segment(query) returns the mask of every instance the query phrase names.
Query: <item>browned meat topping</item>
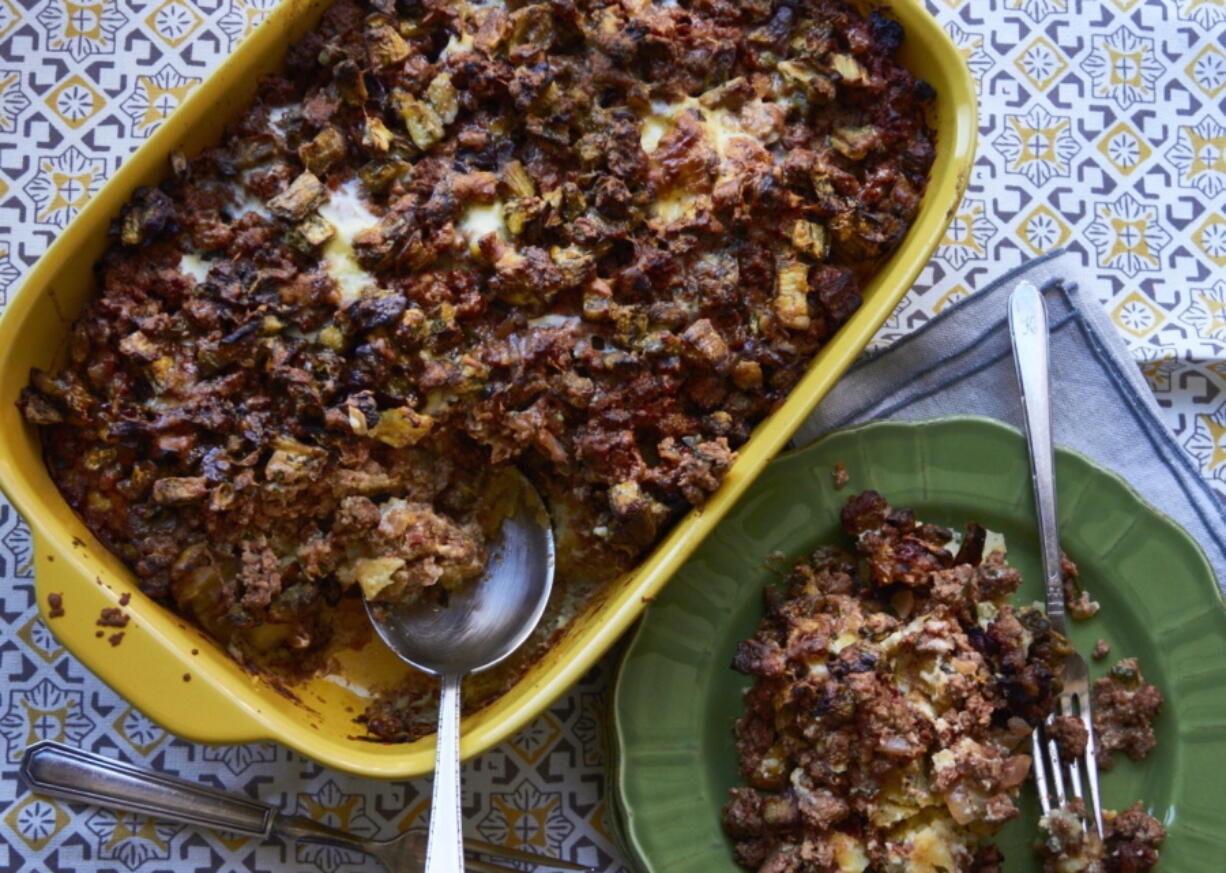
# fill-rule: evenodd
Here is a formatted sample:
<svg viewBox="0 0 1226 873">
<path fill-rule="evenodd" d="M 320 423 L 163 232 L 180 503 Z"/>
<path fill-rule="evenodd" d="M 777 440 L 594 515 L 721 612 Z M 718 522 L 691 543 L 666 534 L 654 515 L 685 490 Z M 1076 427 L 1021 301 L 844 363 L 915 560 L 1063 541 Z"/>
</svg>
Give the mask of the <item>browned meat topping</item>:
<svg viewBox="0 0 1226 873">
<path fill-rule="evenodd" d="M 1105 823 L 1107 856 L 1104 868 L 1107 873 L 1143 873 L 1153 867 L 1158 861 L 1158 850 L 1165 840 L 1166 832 L 1160 822 L 1145 812 L 1143 805 L 1138 801 L 1131 807 L 1119 814 L 1107 814 Z"/>
<path fill-rule="evenodd" d="M 945 547 L 953 538 L 947 529 L 919 522 L 910 510 L 895 510 L 875 491 L 850 497 L 841 518 L 855 551 L 824 547 L 796 564 L 783 590 L 767 589 L 767 614 L 754 638 L 739 644 L 733 667 L 756 678 L 736 729 L 741 775 L 749 785 L 735 788 L 724 810 L 724 824 L 742 866 L 761 871 L 909 870 L 988 871 L 999 869 L 1000 854 L 978 846 L 980 834 L 990 834 L 1019 813 L 1013 800 L 1031 765 L 1026 743 L 1032 726 L 1050 711 L 1067 645 L 1035 608 L 1015 609 L 1005 601 L 1019 580 L 998 550 L 983 559 L 980 535 L 972 525 L 963 541 L 980 541 L 960 553 L 962 564 Z"/>
<path fill-rule="evenodd" d="M 1088 742 L 1088 732 L 1084 723 L 1079 717 L 1071 716 L 1057 716 L 1051 720 L 1047 727 L 1047 736 L 1056 742 L 1062 757 L 1067 761 L 1078 761 L 1084 753 Z"/>
<path fill-rule="evenodd" d="M 1106 676 L 1094 682 L 1092 696 L 1092 711 L 1099 766 L 1105 770 L 1114 766 L 1113 752 L 1122 751 L 1133 760 L 1142 760 L 1156 743 L 1151 721 L 1161 712 L 1164 697 L 1156 686 L 1146 683 L 1135 658 L 1125 658 L 1117 662 Z"/>
<path fill-rule="evenodd" d="M 1085 809 L 1081 800 L 1073 800 L 1040 820 L 1041 840 L 1037 845 L 1045 873 L 1146 873 L 1158 862 L 1158 851 L 1167 836 L 1165 830 L 1158 821 L 1146 813 L 1140 801 L 1121 813 L 1103 810 L 1105 839 L 1100 840 L 1093 827 L 1087 826 Z"/>
<path fill-rule="evenodd" d="M 63 370 L 34 373 L 19 402 L 28 420 L 43 427 L 47 461 L 58 487 L 96 535 L 135 571 L 145 592 L 195 620 L 239 655 L 255 648 L 308 670 L 332 634 L 332 612 L 345 594 L 398 598 L 463 583 L 483 566 L 492 517 L 484 511 L 505 467 L 518 465 L 549 501 L 557 531 L 560 585 L 600 583 L 635 565 L 673 521 L 716 489 L 754 425 L 780 404 L 820 347 L 859 306 L 861 285 L 901 239 L 918 210 L 934 148 L 922 111 L 933 90 L 895 63 L 902 28 L 877 12 L 863 18 L 840 0 L 778 6 L 745 0 L 648 5 L 637 1 L 495 4 L 340 0 L 299 44 L 218 146 L 172 162 L 173 177 L 134 195 L 99 266 L 100 292 L 74 325 Z M 398 702 L 367 723 L 382 738 L 404 738 L 411 732 Z"/>
<path fill-rule="evenodd" d="M 1098 639 L 1092 651 L 1092 657 L 1096 660 L 1102 660 L 1110 653 L 1111 647 L 1109 643 L 1104 639 Z"/>
</svg>

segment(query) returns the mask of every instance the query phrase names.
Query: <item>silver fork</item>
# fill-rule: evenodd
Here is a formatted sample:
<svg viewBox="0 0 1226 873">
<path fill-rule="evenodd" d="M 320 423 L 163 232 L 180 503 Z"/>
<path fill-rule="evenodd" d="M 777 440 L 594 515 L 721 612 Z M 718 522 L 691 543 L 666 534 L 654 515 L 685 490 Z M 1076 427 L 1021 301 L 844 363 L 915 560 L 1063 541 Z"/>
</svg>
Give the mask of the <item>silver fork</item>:
<svg viewBox="0 0 1226 873">
<path fill-rule="evenodd" d="M 1056 631 L 1068 637 L 1059 545 L 1049 381 L 1049 334 L 1046 307 L 1042 295 L 1032 283 L 1023 282 L 1012 292 L 1009 303 L 1009 321 L 1014 357 L 1021 393 L 1042 552 L 1047 617 Z M 1100 839 L 1103 835 L 1102 813 L 1097 773 L 1088 668 L 1085 659 L 1074 650 L 1065 660 L 1061 676 L 1063 689 L 1045 726 L 1049 727 L 1056 716 L 1074 716 L 1083 722 L 1088 738 L 1082 760 L 1064 761 L 1055 742 L 1041 724 L 1031 735 L 1036 786 L 1044 816 L 1071 799 L 1084 799 L 1082 767 L 1089 787 L 1093 823 Z"/>
<path fill-rule="evenodd" d="M 426 851 L 426 834 L 421 831 L 408 831 L 387 840 L 374 840 L 340 831 L 300 815 L 289 815 L 271 805 L 250 798 L 164 775 L 59 743 L 44 741 L 28 747 L 23 756 L 19 772 L 29 787 L 38 794 L 142 814 L 160 819 L 265 839 L 277 836 L 287 840 L 326 844 L 362 852 L 377 858 L 390 873 L 411 873 L 422 869 Z M 515 861 L 525 861 L 548 868 L 588 872 L 586 867 L 526 851 L 464 838 L 465 851 Z M 469 857 L 464 864 L 472 873 L 523 873 L 508 867 Z"/>
</svg>

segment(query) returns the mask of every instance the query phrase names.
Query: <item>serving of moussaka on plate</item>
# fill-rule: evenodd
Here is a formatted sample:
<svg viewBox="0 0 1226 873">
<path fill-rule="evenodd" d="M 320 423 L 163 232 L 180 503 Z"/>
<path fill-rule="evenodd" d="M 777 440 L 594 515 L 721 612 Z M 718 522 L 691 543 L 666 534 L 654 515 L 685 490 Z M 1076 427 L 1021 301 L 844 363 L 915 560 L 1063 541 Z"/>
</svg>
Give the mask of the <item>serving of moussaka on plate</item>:
<svg viewBox="0 0 1226 873">
<path fill-rule="evenodd" d="M 333 5 L 217 145 L 188 160 L 176 154 L 165 182 L 138 190 L 113 224 L 111 244 L 96 268 L 99 291 L 76 321 L 58 367 L 33 371 L 20 407 L 42 431 L 46 461 L 56 484 L 96 537 L 131 567 L 146 593 L 202 626 L 235 656 L 306 673 L 320 669 L 339 614 L 358 599 L 438 598 L 481 573 L 514 467 L 522 470 L 548 501 L 558 540 L 559 595 L 597 596 L 601 584 L 632 568 L 675 520 L 714 492 L 753 427 L 781 403 L 817 351 L 858 307 L 862 284 L 901 241 L 919 208 L 935 146 L 923 112 L 934 91 L 895 62 L 903 28 L 880 12 L 862 15 L 838 0 L 492 3 L 348 1 Z M 392 740 L 414 736 L 405 707 L 381 702 L 366 717 L 371 734 Z"/>
</svg>

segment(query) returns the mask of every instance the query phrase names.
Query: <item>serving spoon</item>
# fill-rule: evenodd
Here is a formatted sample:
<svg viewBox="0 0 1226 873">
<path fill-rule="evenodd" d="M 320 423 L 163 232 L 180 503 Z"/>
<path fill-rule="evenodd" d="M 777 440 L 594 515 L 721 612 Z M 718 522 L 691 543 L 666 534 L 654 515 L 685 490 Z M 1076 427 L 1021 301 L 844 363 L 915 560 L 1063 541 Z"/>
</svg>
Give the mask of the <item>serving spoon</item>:
<svg viewBox="0 0 1226 873">
<path fill-rule="evenodd" d="M 552 589 L 555 564 L 554 538 L 547 511 L 536 489 L 517 471 L 513 508 L 503 520 L 482 576 L 450 593 L 446 606 L 421 600 L 405 604 L 364 601 L 373 626 L 391 650 L 412 666 L 440 678 L 440 687 L 435 766 L 424 873 L 462 873 L 464 866 L 460 793 L 460 691 L 462 678 L 500 663 L 524 642 L 538 624 Z"/>
</svg>

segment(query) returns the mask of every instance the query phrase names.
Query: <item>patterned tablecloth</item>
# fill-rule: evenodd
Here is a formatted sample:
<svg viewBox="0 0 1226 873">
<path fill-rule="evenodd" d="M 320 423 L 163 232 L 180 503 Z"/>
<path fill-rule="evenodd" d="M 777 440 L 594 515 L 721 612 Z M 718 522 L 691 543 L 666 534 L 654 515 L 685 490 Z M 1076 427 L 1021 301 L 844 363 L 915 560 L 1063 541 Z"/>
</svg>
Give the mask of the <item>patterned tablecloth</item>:
<svg viewBox="0 0 1226 873">
<path fill-rule="evenodd" d="M 1226 4 L 1221 0 L 927 0 L 962 52 L 980 87 L 980 147 L 970 187 L 938 252 L 876 340 L 888 344 L 1013 264 L 1058 246 L 1074 248 L 1101 278 L 1094 290 L 1133 350 L 1180 441 L 1226 494 L 1226 120 Z M 208 748 L 177 740 L 134 710 L 60 648 L 36 615 L 30 579 L 29 533 L 10 506 L 0 509 L 0 732 L 0 871 L 376 870 L 358 855 L 329 848 L 287 848 L 47 801 L 27 793 L 16 782 L 16 762 L 27 743 L 53 738 L 262 798 L 363 834 L 389 834 L 422 816 L 428 804 L 428 782 L 375 783 L 328 770 L 273 744 Z M 110 173 L 261 19 L 277 0 L 0 0 L 0 303 L 16 288 L 23 274 Z M 526 731 L 465 767 L 465 813 L 468 829 L 490 841 L 547 850 L 607 871 L 623 868 L 603 826 L 602 730 L 608 659 Z"/>
</svg>

